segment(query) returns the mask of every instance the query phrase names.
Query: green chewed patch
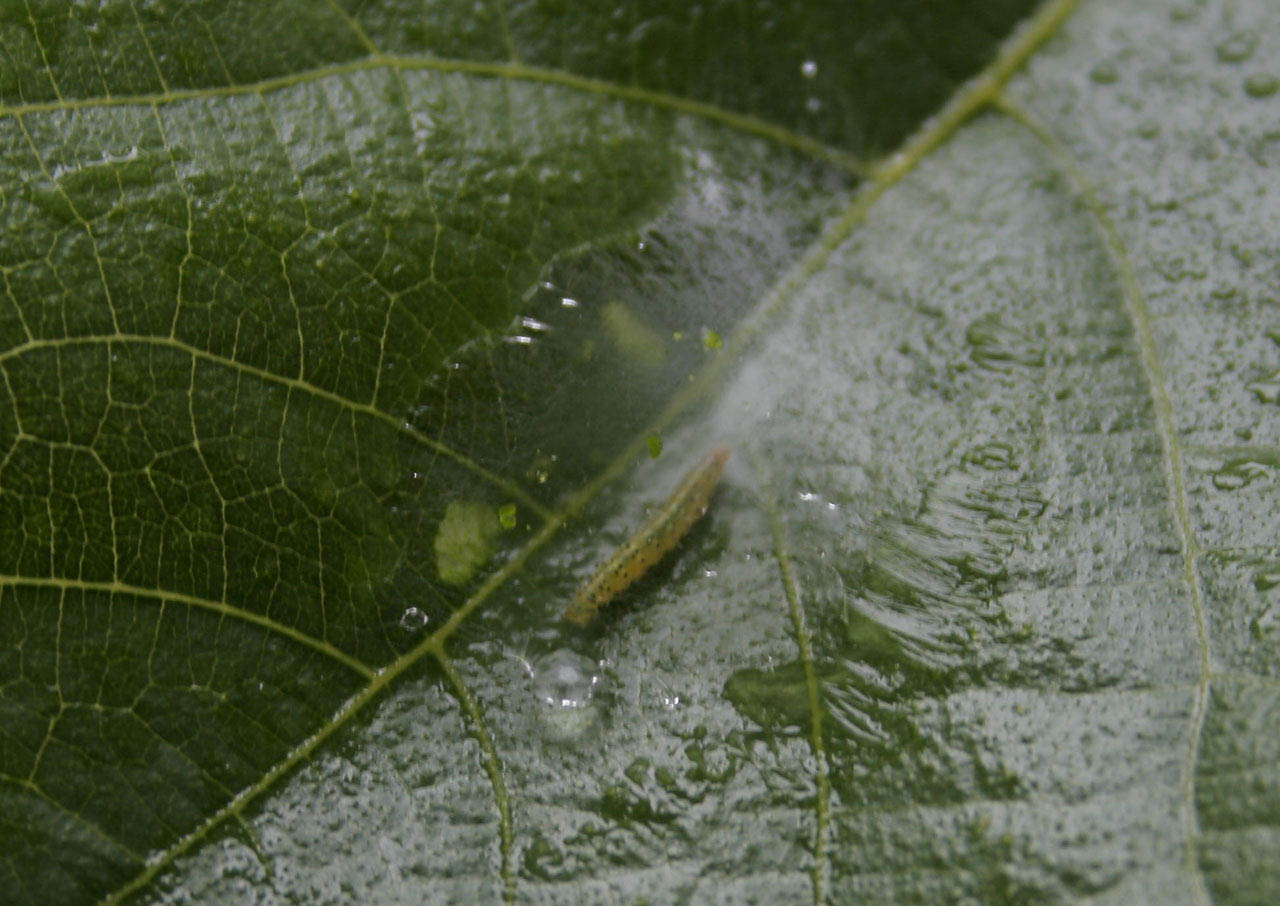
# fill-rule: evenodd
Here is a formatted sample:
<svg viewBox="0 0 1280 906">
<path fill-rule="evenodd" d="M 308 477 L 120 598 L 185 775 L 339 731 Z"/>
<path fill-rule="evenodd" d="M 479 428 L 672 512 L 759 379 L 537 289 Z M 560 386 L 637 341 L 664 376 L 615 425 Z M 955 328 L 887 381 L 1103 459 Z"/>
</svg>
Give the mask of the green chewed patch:
<svg viewBox="0 0 1280 906">
<path fill-rule="evenodd" d="M 468 582 L 493 554 L 497 537 L 501 529 L 500 516 L 493 506 L 472 501 L 453 501 L 448 506 L 437 533 L 434 544 L 438 574 L 441 580 L 449 584 L 460 585 Z"/>
<path fill-rule="evenodd" d="M 737 711 L 762 727 L 775 729 L 785 727 L 800 728 L 811 724 L 813 716 L 806 673 L 802 662 L 795 661 L 767 671 L 753 668 L 740 669 L 729 676 L 721 692 Z"/>
<path fill-rule="evenodd" d="M 666 355 L 665 342 L 660 334 L 641 320 L 630 308 L 620 301 L 611 301 L 601 308 L 601 323 L 605 333 L 623 356 L 636 364 L 647 367 L 655 367 L 661 365 Z"/>
<path fill-rule="evenodd" d="M 515 528 L 517 524 L 517 508 L 515 503 L 506 503 L 498 509 L 498 518 L 503 529 L 509 530 Z"/>
</svg>

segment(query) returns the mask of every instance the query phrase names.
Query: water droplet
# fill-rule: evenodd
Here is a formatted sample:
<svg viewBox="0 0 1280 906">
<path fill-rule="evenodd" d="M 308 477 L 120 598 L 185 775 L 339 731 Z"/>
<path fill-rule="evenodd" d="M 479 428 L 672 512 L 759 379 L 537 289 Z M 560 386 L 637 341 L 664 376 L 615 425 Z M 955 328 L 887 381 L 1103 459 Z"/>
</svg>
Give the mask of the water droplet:
<svg viewBox="0 0 1280 906">
<path fill-rule="evenodd" d="M 823 105 L 821 100 L 819 98 L 810 96 L 805 100 L 805 108 L 807 112 L 816 114 L 821 111 Z"/>
<path fill-rule="evenodd" d="M 402 614 L 399 622 L 401 627 L 404 631 L 412 633 L 421 631 L 427 624 L 429 620 L 428 614 L 416 607 L 409 607 Z"/>
<path fill-rule="evenodd" d="M 1280 401 L 1280 371 L 1276 371 L 1268 376 L 1247 384 L 1246 388 L 1252 392 L 1262 403 L 1274 404 Z"/>
<path fill-rule="evenodd" d="M 567 648 L 560 648 L 533 661 L 529 669 L 540 719 L 545 735 L 554 742 L 571 742 L 580 739 L 595 723 L 596 716 L 594 702 L 600 683 L 599 664 Z"/>
<path fill-rule="evenodd" d="M 1100 61 L 1091 68 L 1089 76 L 1092 81 L 1098 84 L 1112 84 L 1118 81 L 1119 77 L 1119 72 L 1113 61 Z"/>
<path fill-rule="evenodd" d="M 1217 57 L 1221 62 L 1236 63 L 1246 60 L 1253 52 L 1257 45 L 1257 36 L 1248 32 L 1239 32 L 1230 36 L 1218 44 L 1215 49 Z"/>
<path fill-rule="evenodd" d="M 799 496 L 800 500 L 806 502 L 812 502 L 820 499 L 820 495 L 814 492 L 806 491 L 800 491 Z"/>
<path fill-rule="evenodd" d="M 531 665 L 534 693 L 540 704 L 549 709 L 576 711 L 587 709 L 591 706 L 600 679 L 595 662 L 567 648 L 560 648 L 538 659 Z"/>
<path fill-rule="evenodd" d="M 1273 96 L 1280 88 L 1280 78 L 1270 73 L 1254 73 L 1245 78 L 1243 85 L 1245 91 L 1248 96 L 1259 99 Z"/>
<path fill-rule="evenodd" d="M 812 79 L 818 74 L 818 65 L 816 61 L 812 60 L 806 60 L 801 63 L 800 69 L 802 76 L 807 79 Z"/>
<path fill-rule="evenodd" d="M 580 304 L 578 300 L 568 297 L 563 297 L 561 300 L 561 306 L 568 308 L 579 308 Z"/>
</svg>

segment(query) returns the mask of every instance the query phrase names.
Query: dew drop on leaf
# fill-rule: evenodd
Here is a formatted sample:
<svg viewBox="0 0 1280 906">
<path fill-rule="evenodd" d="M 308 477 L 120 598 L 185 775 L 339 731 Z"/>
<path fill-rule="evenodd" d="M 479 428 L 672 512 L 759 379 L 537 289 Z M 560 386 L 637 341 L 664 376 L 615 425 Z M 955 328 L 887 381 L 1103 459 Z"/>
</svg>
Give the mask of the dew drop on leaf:
<svg viewBox="0 0 1280 906">
<path fill-rule="evenodd" d="M 557 709 L 576 710 L 588 708 L 591 704 L 600 678 L 596 671 L 598 666 L 589 659 L 566 648 L 560 648 L 536 660 L 532 666 L 534 693 L 539 702 L 545 706 Z"/>
<path fill-rule="evenodd" d="M 589 659 L 566 648 L 561 648 L 535 660 L 530 669 L 534 694 L 542 731 L 552 742 L 567 743 L 583 738 L 596 722 L 595 698 L 600 684 L 598 665 Z"/>
<path fill-rule="evenodd" d="M 428 614 L 416 607 L 409 607 L 402 614 L 399 621 L 401 628 L 407 632 L 414 633 L 421 631 L 427 624 L 429 620 Z"/>
</svg>

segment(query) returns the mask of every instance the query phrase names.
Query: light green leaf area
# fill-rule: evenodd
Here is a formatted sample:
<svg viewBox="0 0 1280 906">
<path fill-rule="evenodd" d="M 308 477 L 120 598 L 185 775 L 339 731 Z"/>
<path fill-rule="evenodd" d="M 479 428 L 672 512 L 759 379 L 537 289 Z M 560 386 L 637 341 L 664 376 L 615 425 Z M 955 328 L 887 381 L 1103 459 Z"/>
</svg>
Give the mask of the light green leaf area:
<svg viewBox="0 0 1280 906">
<path fill-rule="evenodd" d="M 447 507 L 439 525 L 434 543 L 437 573 L 441 580 L 451 585 L 458 585 L 468 582 L 493 554 L 497 537 L 501 530 L 498 512 L 493 507 L 471 501 L 453 501 Z"/>
<path fill-rule="evenodd" d="M 317 3 L 21 4 L 0 13 L 0 904 L 489 903 L 1269 904 L 1280 900 L 1280 448 L 1277 205 L 1280 15 L 1272 3 L 927 4 L 632 4 Z M 707 513 L 669 555 L 580 632 L 558 619 L 578 585 L 654 513 L 713 445 L 732 452 Z"/>
</svg>

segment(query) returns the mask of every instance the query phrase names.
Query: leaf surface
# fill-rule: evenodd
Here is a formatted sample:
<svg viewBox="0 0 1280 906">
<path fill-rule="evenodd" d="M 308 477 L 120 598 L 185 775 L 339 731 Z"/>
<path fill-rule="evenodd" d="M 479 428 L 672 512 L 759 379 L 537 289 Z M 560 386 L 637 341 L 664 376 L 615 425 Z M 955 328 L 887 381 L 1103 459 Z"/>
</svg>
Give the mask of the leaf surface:
<svg viewBox="0 0 1280 906">
<path fill-rule="evenodd" d="M 496 902 L 1270 903 L 1275 897 L 1277 462 L 1274 164 L 1280 20 L 1268 5 L 858 5 L 641 4 L 629 9 L 377 2 L 354 4 L 31 5 L 4 19 L 0 372 L 0 900 L 7 903 Z M 734 450 L 711 510 L 677 549 L 582 634 L 557 625 L 566 600 L 714 442 Z"/>
</svg>

